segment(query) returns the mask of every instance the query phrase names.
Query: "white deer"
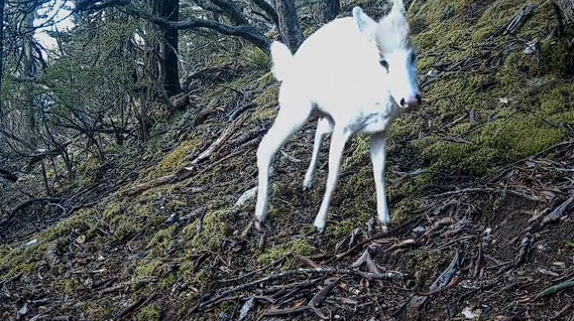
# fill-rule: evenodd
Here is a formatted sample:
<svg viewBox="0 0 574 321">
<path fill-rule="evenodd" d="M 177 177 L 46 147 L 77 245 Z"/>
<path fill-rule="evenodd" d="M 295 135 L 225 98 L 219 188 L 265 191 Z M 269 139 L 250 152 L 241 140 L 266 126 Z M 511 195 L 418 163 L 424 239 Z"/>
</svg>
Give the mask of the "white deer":
<svg viewBox="0 0 574 321">
<path fill-rule="evenodd" d="M 376 188 L 377 216 L 384 229 L 390 221 L 385 188 L 386 133 L 393 120 L 399 115 L 401 109 L 413 108 L 419 105 L 421 100 L 417 84 L 417 56 L 410 39 L 409 25 L 402 0 L 393 0 L 392 10 L 377 23 L 365 14 L 359 6 L 353 8 L 351 17 L 337 19 L 326 24 L 305 40 L 293 56 L 285 45 L 276 41 L 271 44 L 274 76 L 281 81 L 279 100 L 280 109 L 274 123 L 262 140 L 257 150 L 258 186 L 255 218 L 256 228 L 261 230 L 261 224 L 265 221 L 268 201 L 269 167 L 277 151 L 311 116 L 319 116 L 314 142 L 312 158 L 303 183 L 303 189 L 310 189 L 313 184 L 321 141 L 326 134 L 332 133 L 329 154 L 328 177 L 324 197 L 314 223 L 319 233 L 325 230 L 329 204 L 338 179 L 338 172 L 345 144 L 352 135 L 369 134 L 371 143 L 370 150 Z"/>
</svg>

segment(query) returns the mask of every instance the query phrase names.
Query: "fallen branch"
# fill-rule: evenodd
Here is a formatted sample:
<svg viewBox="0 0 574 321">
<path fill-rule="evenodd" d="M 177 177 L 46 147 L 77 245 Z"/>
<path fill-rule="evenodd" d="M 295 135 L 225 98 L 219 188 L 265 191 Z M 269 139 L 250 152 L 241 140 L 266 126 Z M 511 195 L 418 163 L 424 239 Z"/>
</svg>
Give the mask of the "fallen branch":
<svg viewBox="0 0 574 321">
<path fill-rule="evenodd" d="M 574 287 L 574 280 L 568 280 L 570 281 L 563 282 L 557 285 L 552 286 L 544 290 L 538 294 L 535 298 L 536 299 L 554 294 L 562 290 L 569 288 Z"/>
<path fill-rule="evenodd" d="M 459 276 L 455 276 L 450 283 L 449 283 L 443 287 L 427 292 L 423 293 L 418 293 L 417 295 L 421 296 L 425 296 L 425 297 L 429 296 L 433 296 L 444 291 L 453 287 L 454 287 L 460 283 L 461 279 Z"/>
<path fill-rule="evenodd" d="M 291 276 L 313 274 L 342 274 L 354 276 L 359 276 L 364 278 L 386 280 L 391 280 L 403 279 L 404 277 L 403 273 L 391 271 L 378 274 L 345 269 L 331 268 L 321 268 L 317 269 L 303 269 L 291 270 L 273 274 L 268 276 L 224 291 L 212 298 L 198 305 L 196 309 L 201 309 L 217 301 L 223 297 L 225 297 L 233 293 L 246 290 L 257 286 L 262 283 Z"/>
<path fill-rule="evenodd" d="M 149 189 L 153 188 L 173 182 L 185 179 L 191 176 L 193 171 L 183 170 L 179 171 L 176 173 L 154 179 L 150 181 L 140 184 L 125 190 L 121 193 L 125 196 L 134 196 L 143 192 Z"/>
<path fill-rule="evenodd" d="M 326 299 L 329 294 L 337 285 L 341 279 L 340 277 L 330 283 L 325 287 L 318 292 L 309 302 L 308 305 L 315 308 L 322 304 Z"/>
<path fill-rule="evenodd" d="M 497 30 L 493 36 L 504 35 L 509 34 L 513 34 L 531 17 L 534 12 L 536 8 L 535 4 L 531 2 L 527 2 L 522 8 L 518 14 L 504 27 L 502 27 L 498 30 Z"/>
<path fill-rule="evenodd" d="M 326 263 L 330 263 L 335 262 L 350 254 L 358 248 L 363 245 L 369 243 L 374 240 L 378 239 L 383 238 L 410 224 L 415 221 L 420 221 L 420 218 L 413 218 L 397 226 L 392 229 L 378 234 L 365 240 L 360 242 L 347 251 L 341 254 L 335 256 L 325 262 Z"/>
<path fill-rule="evenodd" d="M 7 170 L 0 168 L 0 176 L 1 176 L 13 182 L 15 182 L 18 180 L 18 176 L 14 174 Z"/>
<path fill-rule="evenodd" d="M 563 315 L 570 309 L 574 306 L 574 304 L 572 303 L 568 303 L 558 312 L 552 317 L 549 318 L 549 320 L 555 320 L 559 318 Z"/>
<path fill-rule="evenodd" d="M 549 223 L 554 222 L 561 218 L 564 214 L 569 206 L 574 202 L 574 195 L 572 195 L 572 196 L 560 205 L 550 213 L 542 220 L 541 225 L 543 226 Z"/>
<path fill-rule="evenodd" d="M 506 193 L 526 199 L 532 201 L 540 201 L 540 197 L 530 196 L 525 194 L 514 190 L 506 189 L 502 190 L 494 188 L 484 187 L 480 188 L 467 188 L 454 191 L 445 192 L 440 194 L 433 195 L 432 197 L 449 196 L 467 193 L 493 192 L 498 193 Z"/>
<path fill-rule="evenodd" d="M 308 266 L 309 267 L 319 269 L 317 268 L 321 268 L 320 265 L 319 265 L 309 258 L 303 256 L 296 253 L 292 253 L 295 257 L 296 258 L 304 264 Z"/>
<path fill-rule="evenodd" d="M 252 108 L 257 107 L 257 103 L 253 102 L 251 102 L 249 103 L 238 107 L 230 114 L 229 119 L 229 121 L 233 121 L 245 111 L 248 109 Z"/>
<path fill-rule="evenodd" d="M 264 312 L 263 316 L 265 317 L 278 316 L 291 315 L 289 314 L 301 313 L 310 310 L 311 310 L 315 311 L 319 309 L 310 306 L 308 305 L 294 308 L 279 309 L 281 310 L 275 309 L 270 309 L 265 312 Z M 321 316 L 316 313 L 320 318 Z"/>
<path fill-rule="evenodd" d="M 214 143 L 191 162 L 192 165 L 196 165 L 201 161 L 209 157 L 221 147 L 226 141 L 230 139 L 243 124 L 248 118 L 249 114 L 242 114 L 240 117 L 224 130 L 224 131 L 220 136 Z"/>
<path fill-rule="evenodd" d="M 286 315 L 305 312 L 305 311 L 310 310 L 314 312 L 318 317 L 326 320 L 330 318 L 325 315 L 318 306 L 325 301 L 328 295 L 336 286 L 339 282 L 341 278 L 337 278 L 322 289 L 311 299 L 307 305 L 299 307 L 294 308 L 280 309 L 281 310 L 272 308 L 264 312 L 263 316 L 277 316 Z"/>
<path fill-rule="evenodd" d="M 32 204 L 39 202 L 46 204 L 51 203 L 59 203 L 66 199 L 62 198 L 52 198 L 49 197 L 45 198 L 35 198 L 29 199 L 21 203 L 12 210 L 4 220 L 0 221 L 0 226 L 2 226 L 6 224 L 15 216 L 17 212 Z"/>
<path fill-rule="evenodd" d="M 143 297 L 138 300 L 126 308 L 115 317 L 114 320 L 120 320 L 122 319 L 132 312 L 134 312 L 142 308 L 150 303 L 157 295 L 157 293 L 153 293 L 146 299 Z"/>
<path fill-rule="evenodd" d="M 191 162 L 192 166 L 186 167 L 181 169 L 176 173 L 157 178 L 130 188 L 123 191 L 123 195 L 128 196 L 134 196 L 152 188 L 171 183 L 181 181 L 190 177 L 194 174 L 195 166 L 198 163 L 202 160 L 209 157 L 221 147 L 240 127 L 244 123 L 248 117 L 248 114 L 243 114 L 223 132 L 221 136 L 206 150 Z M 225 157 L 217 162 L 221 162 L 228 157 Z M 205 170 L 201 170 L 198 174 L 205 172 Z"/>
<path fill-rule="evenodd" d="M 459 267 L 459 255 L 458 251 L 457 251 L 452 261 L 445 271 L 434 281 L 430 288 L 430 292 L 435 291 L 446 286 L 448 284 L 449 284 L 454 275 L 457 271 Z"/>
</svg>

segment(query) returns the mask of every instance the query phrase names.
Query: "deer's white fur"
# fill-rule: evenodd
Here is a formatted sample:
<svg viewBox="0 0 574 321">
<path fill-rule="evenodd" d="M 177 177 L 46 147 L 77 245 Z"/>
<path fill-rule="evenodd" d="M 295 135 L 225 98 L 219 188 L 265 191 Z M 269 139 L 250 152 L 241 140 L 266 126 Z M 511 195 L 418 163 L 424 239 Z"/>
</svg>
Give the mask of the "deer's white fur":
<svg viewBox="0 0 574 321">
<path fill-rule="evenodd" d="M 320 233 L 325 230 L 328 207 L 338 179 L 338 172 L 345 143 L 352 135 L 367 134 L 371 136 L 371 153 L 376 189 L 377 211 L 379 221 L 386 225 L 390 220 L 385 190 L 384 173 L 386 146 L 386 131 L 400 112 L 400 107 L 415 107 L 420 99 L 416 82 L 417 74 L 416 57 L 409 38 L 409 28 L 402 0 L 393 0 L 393 6 L 389 14 L 377 23 L 365 14 L 360 7 L 354 7 L 352 16 L 335 20 L 325 25 L 305 40 L 293 56 L 283 43 L 275 41 L 271 47 L 274 76 L 282 82 L 279 94 L 280 109 L 274 123 L 262 140 L 257 151 L 258 173 L 258 191 L 255 217 L 257 228 L 265 220 L 268 202 L 269 167 L 278 149 L 313 115 L 319 116 L 311 161 L 303 184 L 305 189 L 312 188 L 321 141 L 326 134 L 332 133 L 329 154 L 328 177 L 324 197 L 314 223 Z"/>
</svg>

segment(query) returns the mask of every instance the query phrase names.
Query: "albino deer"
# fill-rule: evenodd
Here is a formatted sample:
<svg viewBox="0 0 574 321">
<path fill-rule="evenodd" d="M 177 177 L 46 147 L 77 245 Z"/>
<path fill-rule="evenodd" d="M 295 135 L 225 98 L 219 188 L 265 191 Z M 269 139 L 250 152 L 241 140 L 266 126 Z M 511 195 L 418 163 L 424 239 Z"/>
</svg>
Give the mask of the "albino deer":
<svg viewBox="0 0 574 321">
<path fill-rule="evenodd" d="M 399 115 L 400 109 L 413 108 L 419 105 L 421 100 L 417 84 L 417 57 L 410 39 L 409 26 L 402 0 L 393 0 L 392 10 L 377 23 L 363 12 L 360 7 L 353 7 L 352 17 L 337 19 L 326 24 L 305 40 L 293 56 L 283 43 L 275 41 L 271 46 L 274 76 L 282 82 L 279 94 L 280 109 L 274 123 L 262 140 L 257 150 L 258 186 L 255 218 L 256 228 L 261 230 L 261 223 L 265 221 L 268 201 L 269 167 L 278 149 L 312 116 L 319 116 L 311 161 L 302 188 L 307 189 L 312 188 L 321 142 L 325 134 L 332 134 L 329 153 L 328 177 L 324 197 L 314 223 L 320 234 L 325 228 L 329 204 L 338 179 L 338 172 L 345 144 L 352 135 L 369 134 L 371 143 L 370 150 L 376 187 L 377 215 L 384 228 L 390 221 L 385 189 L 384 172 L 386 153 L 386 133 L 393 120 Z"/>
</svg>

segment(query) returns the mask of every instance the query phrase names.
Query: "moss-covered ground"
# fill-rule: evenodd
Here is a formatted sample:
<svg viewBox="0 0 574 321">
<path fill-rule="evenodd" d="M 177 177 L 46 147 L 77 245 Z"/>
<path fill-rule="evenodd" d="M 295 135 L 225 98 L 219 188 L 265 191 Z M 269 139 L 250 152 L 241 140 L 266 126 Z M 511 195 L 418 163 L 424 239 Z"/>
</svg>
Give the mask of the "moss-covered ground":
<svg viewBox="0 0 574 321">
<path fill-rule="evenodd" d="M 325 265 L 347 268 L 361 255 L 360 249 L 336 262 L 329 261 L 335 251 L 347 251 L 352 234 L 363 241 L 369 219 L 375 212 L 376 204 L 367 137 L 356 137 L 347 145 L 339 182 L 331 204 L 326 232 L 318 236 L 311 226 L 324 192 L 328 141 L 323 144 L 315 189 L 303 193 L 301 186 L 312 150 L 314 124 L 310 123 L 292 138 L 276 157 L 269 196 L 268 230 L 263 237 L 253 232 L 243 235 L 254 213 L 254 198 L 239 206 L 234 205 L 242 193 L 256 186 L 256 147 L 277 113 L 278 84 L 269 72 L 270 60 L 261 52 L 247 48 L 241 61 L 230 65 L 243 75 L 223 83 L 206 84 L 204 93 L 195 97 L 192 108 L 165 121 L 160 130 L 166 131 L 137 152 L 113 151 L 121 156 L 105 166 L 94 159 L 82 165 L 78 186 L 90 186 L 113 176 L 124 177 L 91 206 L 82 208 L 48 228 L 6 241 L 0 248 L 0 284 L 12 294 L 0 293 L 0 319 L 15 320 L 15 311 L 33 300 L 49 299 L 47 306 L 29 303 L 31 310 L 22 317 L 28 321 L 36 315 L 72 315 L 72 319 L 109 320 L 137 301 L 157 294 L 150 303 L 128 316 L 135 320 L 215 320 L 240 313 L 242 299 L 228 300 L 202 312 L 192 310 L 205 295 L 241 282 L 222 282 L 266 267 L 278 272 L 307 266 L 300 256 L 310 258 Z M 572 296 L 571 292 L 552 298 L 545 307 L 524 300 L 573 270 L 572 250 L 563 242 L 572 241 L 572 217 L 563 220 L 554 232 L 542 231 L 536 237 L 549 248 L 532 256 L 537 265 L 501 277 L 495 274 L 504 262 L 513 260 L 526 228 L 529 217 L 556 205 L 568 192 L 548 185 L 566 183 L 567 170 L 557 173 L 522 165 L 505 176 L 497 175 L 509 165 L 574 137 L 574 91 L 572 54 L 565 39 L 547 36 L 556 25 L 550 1 L 534 1 L 537 11 L 512 35 L 501 35 L 500 31 L 520 10 L 527 1 L 507 0 L 415 0 L 409 8 L 414 43 L 418 49 L 424 105 L 401 116 L 390 130 L 387 175 L 387 189 L 394 228 L 401 227 L 371 247 L 372 256 L 381 269 L 406 272 L 407 281 L 377 283 L 350 279 L 340 285 L 336 297 L 328 303 L 337 317 L 352 320 L 397 316 L 410 309 L 403 304 L 416 294 L 425 291 L 449 264 L 457 249 L 466 259 L 463 264 L 467 269 L 483 254 L 478 277 L 463 269 L 457 276 L 470 281 L 439 296 L 433 303 L 419 308 L 425 320 L 441 320 L 460 315 L 463 307 L 481 308 L 484 321 L 526 315 L 535 318 L 557 313 Z M 520 186 L 520 192 L 539 197 L 542 201 L 508 199 L 495 193 L 434 197 L 438 191 L 474 186 L 493 177 L 505 187 Z M 247 122 L 209 158 L 195 165 L 190 162 L 211 145 L 230 124 L 228 117 L 235 108 L 253 101 L 258 106 L 247 110 Z M 415 247 L 386 248 L 412 237 L 411 229 L 420 225 L 429 229 L 443 217 L 453 217 L 454 223 L 418 240 Z M 131 195 L 124 194 L 133 187 L 179 172 L 186 166 L 192 174 Z M 487 296 L 473 297 L 490 290 L 487 280 L 497 280 L 509 286 Z M 347 16 L 353 4 L 359 2 L 378 13 L 377 1 L 346 1 L 343 7 Z M 567 160 L 553 167 L 572 165 L 570 152 L 561 150 L 556 157 Z M 538 39 L 539 52 L 525 54 L 526 42 Z M 485 241 L 478 249 L 486 228 L 497 242 Z M 251 317 L 256 320 L 266 308 L 258 306 Z M 343 296 L 361 303 L 340 303 Z M 295 315 L 291 318 L 316 317 L 311 313 Z M 282 307 L 294 306 L 308 295 Z"/>
</svg>

